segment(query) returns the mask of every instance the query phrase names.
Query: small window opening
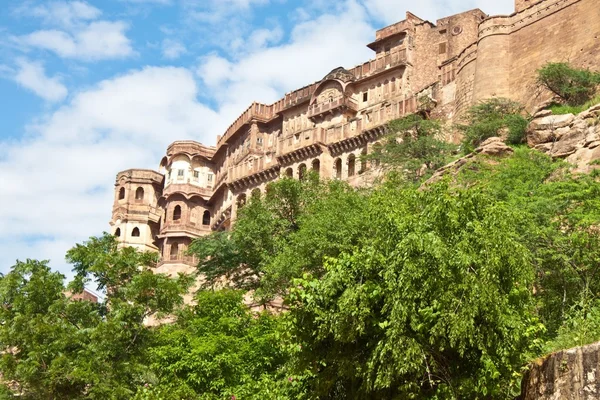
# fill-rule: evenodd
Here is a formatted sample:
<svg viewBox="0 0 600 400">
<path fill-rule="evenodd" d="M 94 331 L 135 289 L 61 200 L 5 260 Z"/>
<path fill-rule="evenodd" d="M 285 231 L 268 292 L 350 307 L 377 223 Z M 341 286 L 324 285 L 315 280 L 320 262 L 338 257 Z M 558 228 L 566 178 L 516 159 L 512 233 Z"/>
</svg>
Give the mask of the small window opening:
<svg viewBox="0 0 600 400">
<path fill-rule="evenodd" d="M 117 228 L 114 235 L 115 237 L 119 237 L 121 236 L 121 232 L 120 228 Z"/>
<path fill-rule="evenodd" d="M 142 187 L 138 187 L 136 191 L 135 198 L 137 200 L 143 200 L 144 196 L 144 189 Z"/>
<path fill-rule="evenodd" d="M 439 46 L 439 54 L 445 54 L 447 50 L 447 44 L 445 43 L 440 43 Z"/>
<path fill-rule="evenodd" d="M 364 92 L 363 95 L 363 102 L 367 102 L 368 100 L 368 92 Z"/>
<path fill-rule="evenodd" d="M 206 210 L 203 214 L 202 224 L 206 226 L 206 225 L 210 225 L 210 220 L 211 218 L 210 211 Z"/>
<path fill-rule="evenodd" d="M 132 232 L 131 236 L 134 237 L 138 237 L 140 236 L 140 232 L 139 228 L 135 227 L 132 231 Z"/>
<path fill-rule="evenodd" d="M 119 191 L 119 195 L 118 198 L 119 200 L 123 200 L 125 197 L 125 188 L 123 187 L 121 187 Z"/>
<path fill-rule="evenodd" d="M 181 206 L 177 205 L 178 206 L 175 206 L 173 213 L 173 221 L 176 221 L 181 219 L 181 214 L 182 214 L 181 210 Z"/>
<path fill-rule="evenodd" d="M 183 177 L 184 175 L 184 171 L 183 169 L 179 169 L 178 172 L 178 177 Z"/>
<path fill-rule="evenodd" d="M 194 171 L 193 174 L 194 177 L 197 181 L 199 178 L 199 171 Z"/>
</svg>

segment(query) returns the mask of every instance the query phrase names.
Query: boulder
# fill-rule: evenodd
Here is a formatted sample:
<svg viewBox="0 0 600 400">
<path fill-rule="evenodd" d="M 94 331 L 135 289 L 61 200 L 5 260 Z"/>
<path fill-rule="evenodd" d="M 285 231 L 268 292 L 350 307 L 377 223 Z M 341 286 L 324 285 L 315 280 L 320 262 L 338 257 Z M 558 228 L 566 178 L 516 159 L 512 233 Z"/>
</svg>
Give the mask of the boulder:
<svg viewBox="0 0 600 400">
<path fill-rule="evenodd" d="M 571 124 L 576 117 L 572 114 L 565 114 L 563 115 L 550 115 L 543 117 L 534 119 L 530 125 L 531 130 L 553 130 L 559 128 L 565 127 Z"/>
<path fill-rule="evenodd" d="M 530 147 L 534 147 L 540 144 L 551 142 L 553 142 L 556 136 L 554 131 L 550 130 L 534 130 L 527 134 L 527 143 Z"/>
</svg>

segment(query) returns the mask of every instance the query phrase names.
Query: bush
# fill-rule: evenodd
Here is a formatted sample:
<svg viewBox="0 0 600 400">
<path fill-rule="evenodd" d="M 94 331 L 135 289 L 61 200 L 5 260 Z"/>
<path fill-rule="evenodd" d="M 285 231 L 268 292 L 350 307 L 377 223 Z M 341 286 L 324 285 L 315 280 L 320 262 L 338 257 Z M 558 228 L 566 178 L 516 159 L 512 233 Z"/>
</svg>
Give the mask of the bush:
<svg viewBox="0 0 600 400">
<path fill-rule="evenodd" d="M 468 111 L 467 116 L 468 124 L 457 127 L 464 133 L 463 148 L 467 153 L 471 151 L 486 139 L 496 136 L 502 136 L 502 129 L 508 129 L 508 134 L 507 143 L 516 144 L 520 143 L 524 140 L 525 132 L 528 122 L 526 118 L 522 116 L 523 108 L 519 103 L 503 98 L 492 98 L 474 106 Z"/>
<path fill-rule="evenodd" d="M 548 63 L 537 71 L 538 77 L 537 76 L 538 83 L 558 96 L 569 105 L 574 106 L 581 105 L 592 98 L 596 92 L 597 88 L 600 83 L 600 73 L 594 72 L 587 69 L 577 69 L 572 67 L 566 63 Z"/>
<path fill-rule="evenodd" d="M 529 123 L 527 119 L 520 115 L 513 114 L 505 117 L 504 121 L 508 130 L 508 136 L 506 141 L 510 144 L 522 144 L 525 140 L 525 136 L 527 127 Z"/>
</svg>

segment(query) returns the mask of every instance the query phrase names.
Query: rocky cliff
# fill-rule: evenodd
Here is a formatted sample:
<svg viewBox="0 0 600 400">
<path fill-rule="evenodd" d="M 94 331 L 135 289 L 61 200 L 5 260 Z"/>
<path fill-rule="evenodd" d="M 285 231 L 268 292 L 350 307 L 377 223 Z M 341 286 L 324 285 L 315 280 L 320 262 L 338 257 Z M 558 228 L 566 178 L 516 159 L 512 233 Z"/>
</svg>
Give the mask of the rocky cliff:
<svg viewBox="0 0 600 400">
<path fill-rule="evenodd" d="M 527 137 L 527 142 L 529 146 L 544 152 L 556 158 L 562 158 L 576 166 L 577 172 L 589 172 L 593 169 L 600 167 L 593 162 L 600 159 L 600 103 L 577 115 L 570 114 L 560 115 L 554 115 L 548 110 L 538 112 L 529 126 Z"/>
<path fill-rule="evenodd" d="M 560 400 L 564 399 L 575 400 L 588 400 L 600 398 L 600 342 L 590 345 L 557 352 L 537 361 L 531 365 L 529 370 L 524 379 L 521 400 Z"/>
</svg>

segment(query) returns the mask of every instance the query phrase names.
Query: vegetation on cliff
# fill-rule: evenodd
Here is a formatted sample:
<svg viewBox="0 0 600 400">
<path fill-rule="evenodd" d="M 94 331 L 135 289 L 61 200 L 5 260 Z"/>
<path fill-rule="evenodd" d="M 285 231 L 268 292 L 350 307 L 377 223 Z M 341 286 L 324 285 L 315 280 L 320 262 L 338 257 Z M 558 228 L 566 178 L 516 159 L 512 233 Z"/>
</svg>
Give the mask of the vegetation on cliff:
<svg viewBox="0 0 600 400">
<path fill-rule="evenodd" d="M 313 174 L 302 180 L 282 179 L 269 185 L 264 196 L 255 196 L 240 210 L 234 229 L 197 239 L 189 249 L 201 260 L 197 271 L 206 278 L 192 305 L 183 305 L 183 296 L 192 284 L 190 277 L 169 278 L 151 271 L 155 256 L 117 247 L 115 239 L 108 234 L 76 246 L 66 255 L 77 276 L 69 288 L 75 292 L 93 280 L 106 294 L 100 304 L 68 300 L 62 277 L 37 260 L 20 261 L 0 281 L 0 344 L 4 350 L 0 362 L 5 387 L 0 398 L 13 398 L 15 390 L 25 399 L 365 399 L 510 399 L 519 394 L 521 374 L 528 361 L 544 352 L 600 339 L 600 183 L 594 175 L 575 175 L 567 164 L 522 146 L 514 146 L 514 154 L 501 158 L 481 155 L 469 159 L 441 181 L 420 186 L 427 173 L 450 160 L 456 150 L 439 139 L 439 124 L 412 116 L 391 125 L 393 133 L 369 161 L 388 164 L 388 176 L 374 188 L 354 189 L 342 181 L 321 181 Z M 472 110 L 469 143 L 474 146 L 491 132 L 509 131 L 521 108 L 497 99 Z M 267 306 L 273 299 L 283 299 L 286 311 L 278 314 L 250 312 L 242 298 L 249 290 L 258 304 Z M 171 315 L 171 323 L 153 327 L 143 324 L 149 316 Z"/>
</svg>

